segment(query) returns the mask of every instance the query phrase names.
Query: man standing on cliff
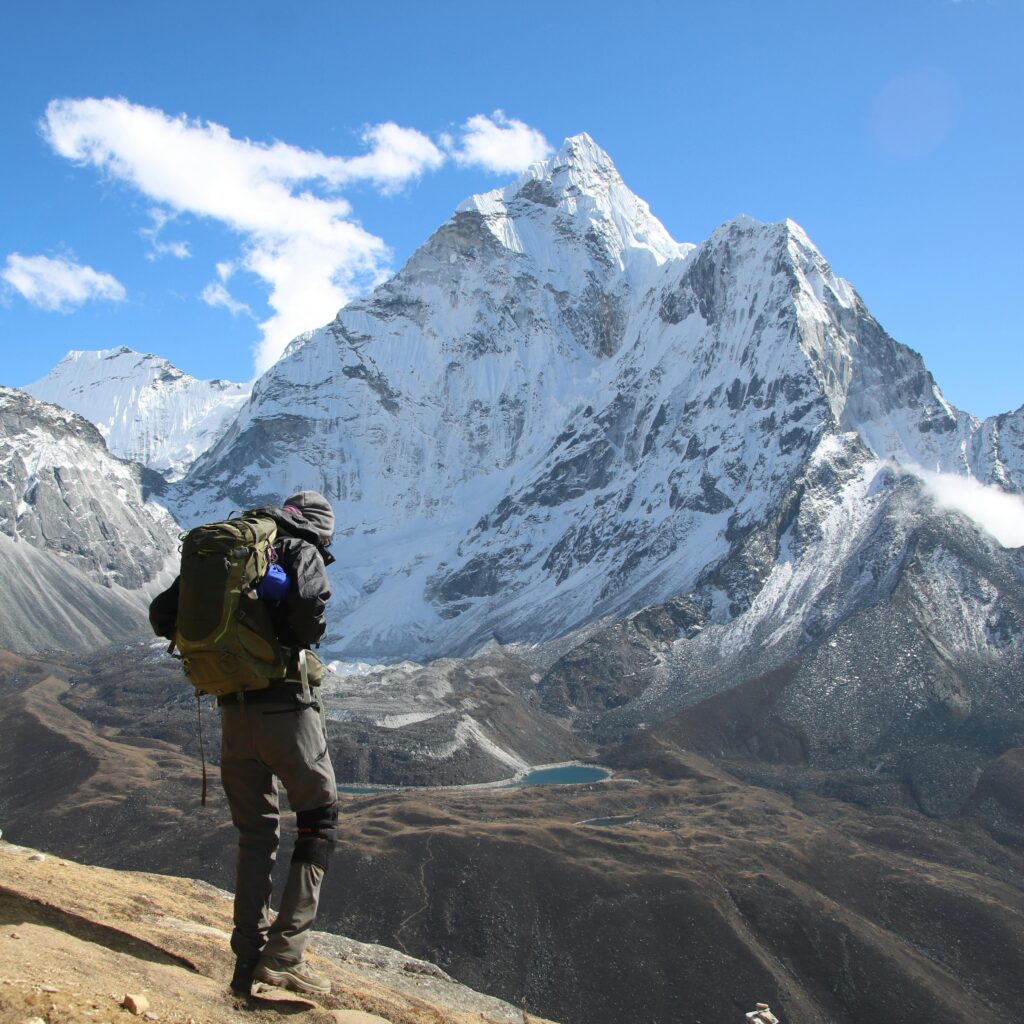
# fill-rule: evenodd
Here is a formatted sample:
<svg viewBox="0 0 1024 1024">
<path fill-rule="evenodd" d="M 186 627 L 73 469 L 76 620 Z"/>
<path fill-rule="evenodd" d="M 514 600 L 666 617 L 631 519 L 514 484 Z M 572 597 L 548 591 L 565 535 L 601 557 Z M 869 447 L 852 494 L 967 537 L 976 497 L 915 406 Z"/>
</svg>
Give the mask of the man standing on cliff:
<svg viewBox="0 0 1024 1024">
<path fill-rule="evenodd" d="M 316 915 L 320 890 L 335 838 L 337 819 L 336 784 L 318 701 L 300 681 L 300 657 L 324 635 L 326 603 L 331 596 L 325 568 L 333 560 L 327 550 L 334 531 L 334 514 L 328 501 L 319 492 L 306 490 L 289 496 L 281 507 L 267 506 L 248 514 L 272 518 L 278 530 L 273 545 L 277 564 L 287 576 L 287 591 L 277 600 L 266 602 L 277 639 L 290 656 L 286 675 L 263 689 L 218 696 L 222 725 L 221 778 L 239 838 L 231 947 L 237 959 L 230 987 L 238 994 L 249 996 L 254 979 L 311 994 L 329 993 L 331 984 L 302 958 Z M 272 877 L 280 836 L 279 779 L 284 786 L 291 809 L 296 813 L 298 834 L 277 918 L 270 924 Z M 150 619 L 156 634 L 175 640 L 178 615 L 179 579 L 150 606 Z"/>
</svg>

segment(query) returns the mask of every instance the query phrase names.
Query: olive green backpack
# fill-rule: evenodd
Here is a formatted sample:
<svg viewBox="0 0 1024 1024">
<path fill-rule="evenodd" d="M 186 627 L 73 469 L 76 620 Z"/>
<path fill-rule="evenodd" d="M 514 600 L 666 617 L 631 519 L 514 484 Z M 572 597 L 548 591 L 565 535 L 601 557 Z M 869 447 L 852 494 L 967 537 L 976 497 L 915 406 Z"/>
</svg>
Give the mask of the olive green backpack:
<svg viewBox="0 0 1024 1024">
<path fill-rule="evenodd" d="M 277 640 L 266 604 L 257 598 L 256 589 L 273 559 L 272 548 L 278 530 L 274 519 L 244 511 L 239 517 L 194 528 L 183 537 L 176 636 L 175 640 L 186 676 L 198 692 L 216 696 L 266 688 L 272 680 L 283 679 L 288 668 L 288 655 Z"/>
</svg>

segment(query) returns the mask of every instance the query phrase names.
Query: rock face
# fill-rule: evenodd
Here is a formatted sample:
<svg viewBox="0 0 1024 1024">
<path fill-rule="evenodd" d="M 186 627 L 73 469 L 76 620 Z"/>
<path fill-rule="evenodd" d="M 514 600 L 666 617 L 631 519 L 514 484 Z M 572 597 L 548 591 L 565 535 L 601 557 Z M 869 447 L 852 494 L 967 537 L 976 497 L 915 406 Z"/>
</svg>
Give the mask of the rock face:
<svg viewBox="0 0 1024 1024">
<path fill-rule="evenodd" d="M 111 453 L 175 479 L 225 431 L 227 424 L 247 398 L 251 386 L 222 380 L 202 381 L 187 375 L 161 358 L 122 347 L 109 350 L 71 352 L 46 376 L 23 390 L 43 401 L 57 404 L 88 419 L 99 429 Z"/>
<path fill-rule="evenodd" d="M 164 508 L 144 495 L 148 484 L 161 482 L 140 467 L 110 456 L 97 429 L 80 416 L 38 401 L 15 389 L 0 388 L 0 582 L 4 595 L 0 617 L 0 644 L 22 652 L 55 647 L 74 649 L 138 635 L 145 625 L 145 607 L 156 588 L 167 583 L 176 552 L 176 526 Z"/>
<path fill-rule="evenodd" d="M 775 565 L 786 509 L 825 446 L 859 444 L 860 457 L 976 476 L 1018 490 L 1024 448 L 1017 414 L 981 423 L 946 403 L 919 356 L 888 337 L 847 282 L 837 278 L 797 224 L 731 220 L 699 246 L 678 245 L 623 182 L 609 159 L 587 136 L 579 136 L 510 187 L 468 200 L 389 283 L 343 310 L 330 326 L 300 338 L 256 385 L 250 400 L 221 440 L 198 460 L 171 498 L 185 522 L 281 496 L 299 485 L 319 488 L 335 502 L 339 524 L 331 650 L 347 658 L 463 656 L 489 640 L 537 642 L 700 590 L 704 617 L 721 624 L 744 612 Z"/>
<path fill-rule="evenodd" d="M 1015 411 L 991 417 L 985 420 L 973 439 L 972 467 L 977 477 L 985 482 L 997 485 L 1004 489 L 1018 494 L 1024 492 L 1024 405 Z"/>
</svg>

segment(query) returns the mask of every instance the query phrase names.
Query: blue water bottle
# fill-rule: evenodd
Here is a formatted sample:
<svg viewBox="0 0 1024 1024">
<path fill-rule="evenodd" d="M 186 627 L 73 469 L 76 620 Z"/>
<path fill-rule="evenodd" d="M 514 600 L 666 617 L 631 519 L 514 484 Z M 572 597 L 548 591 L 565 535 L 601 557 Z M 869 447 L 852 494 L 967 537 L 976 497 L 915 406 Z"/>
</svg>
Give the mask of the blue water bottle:
<svg viewBox="0 0 1024 1024">
<path fill-rule="evenodd" d="M 257 587 L 257 595 L 260 600 L 275 601 L 282 600 L 286 595 L 290 587 L 290 579 L 281 566 L 276 563 L 272 563 Z"/>
</svg>

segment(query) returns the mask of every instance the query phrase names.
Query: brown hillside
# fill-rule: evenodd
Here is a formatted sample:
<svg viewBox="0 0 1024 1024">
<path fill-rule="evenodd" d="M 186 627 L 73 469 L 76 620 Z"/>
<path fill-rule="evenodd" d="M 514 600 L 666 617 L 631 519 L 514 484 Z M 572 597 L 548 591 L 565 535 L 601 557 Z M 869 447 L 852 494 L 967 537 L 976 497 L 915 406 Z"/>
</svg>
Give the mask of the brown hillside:
<svg viewBox="0 0 1024 1024">
<path fill-rule="evenodd" d="M 147 1019 L 177 1024 L 265 1024 L 288 1016 L 307 1024 L 383 1024 L 521 1024 L 522 1011 L 459 986 L 432 965 L 384 949 L 317 933 L 312 946 L 324 955 L 310 957 L 332 979 L 333 993 L 316 1003 L 267 986 L 258 985 L 253 1000 L 235 998 L 227 986 L 233 963 L 227 945 L 231 909 L 229 895 L 201 882 L 188 879 L 89 867 L 0 841 L 0 1024 L 22 1024 L 36 1017 L 50 1024 L 126 1021 L 134 1018 L 121 1004 L 128 993 L 148 1000 Z"/>
</svg>

